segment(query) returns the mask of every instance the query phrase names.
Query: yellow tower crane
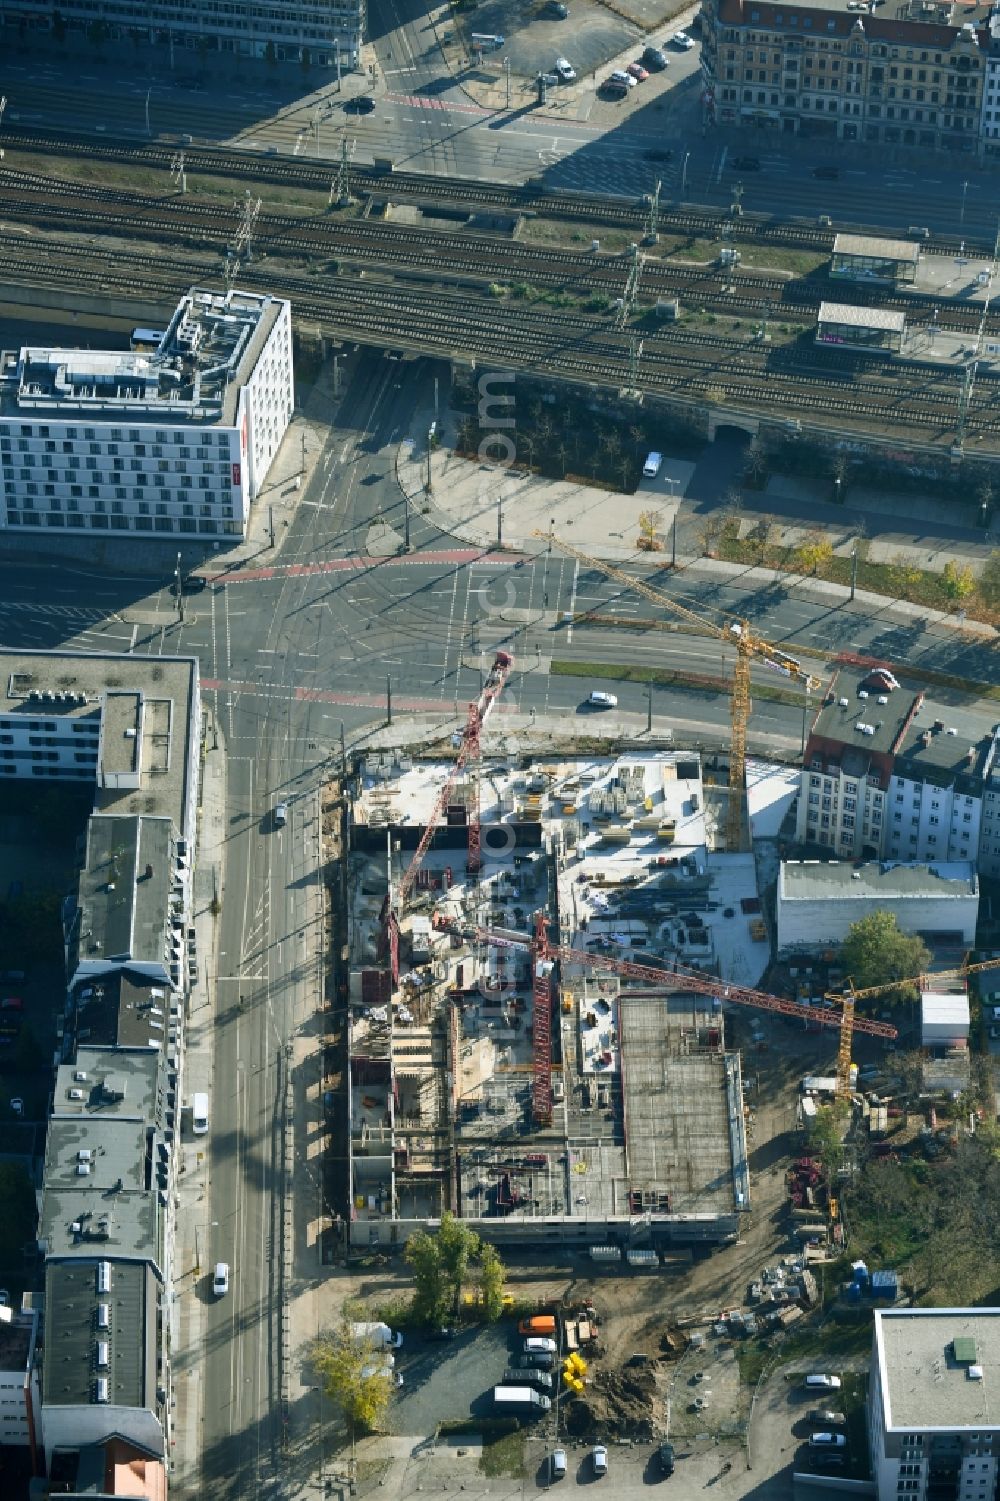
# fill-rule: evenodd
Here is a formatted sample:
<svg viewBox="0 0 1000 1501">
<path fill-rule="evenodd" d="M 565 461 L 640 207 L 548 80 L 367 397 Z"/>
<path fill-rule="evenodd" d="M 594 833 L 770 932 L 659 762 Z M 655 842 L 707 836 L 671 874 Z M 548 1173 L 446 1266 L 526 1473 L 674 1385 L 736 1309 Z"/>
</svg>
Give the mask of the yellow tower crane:
<svg viewBox="0 0 1000 1501">
<path fill-rule="evenodd" d="M 549 541 L 590 568 L 602 572 L 693 625 L 700 631 L 735 647 L 736 655 L 730 698 L 731 726 L 727 846 L 732 852 L 744 849 L 743 801 L 744 797 L 747 724 L 750 710 L 750 674 L 752 661 L 757 660 L 792 678 L 804 682 L 808 690 L 818 685 L 818 679 L 811 677 L 797 660 L 757 635 L 745 619 L 733 618 L 727 626 L 716 623 L 614 565 L 586 554 L 552 532 L 536 530 L 535 536 Z"/>
<path fill-rule="evenodd" d="M 974 973 L 1000 967 L 1000 959 L 993 959 L 946 970 L 924 973 L 874 986 L 856 988 L 850 980 L 845 992 L 826 992 L 826 998 L 841 1007 L 842 1021 L 838 1051 L 837 1074 L 837 1097 L 847 1099 L 851 1092 L 850 1083 L 851 1049 L 856 1001 L 886 994 L 903 986 L 914 986 L 920 991 L 946 980 L 962 978 Z"/>
</svg>

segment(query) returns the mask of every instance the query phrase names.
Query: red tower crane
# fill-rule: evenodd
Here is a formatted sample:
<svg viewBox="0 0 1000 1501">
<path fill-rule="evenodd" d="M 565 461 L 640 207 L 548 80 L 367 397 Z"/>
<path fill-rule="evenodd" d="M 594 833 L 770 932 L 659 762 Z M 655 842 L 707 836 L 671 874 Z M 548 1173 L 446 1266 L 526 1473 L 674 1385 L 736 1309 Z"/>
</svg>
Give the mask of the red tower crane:
<svg viewBox="0 0 1000 1501">
<path fill-rule="evenodd" d="M 683 989 L 719 999 L 817 1023 L 890 1039 L 899 1035 L 892 1024 L 850 1014 L 853 1008 L 813 1007 L 744 986 L 728 983 L 706 973 L 680 965 L 669 971 L 550 942 L 543 913 L 535 916 L 533 935 L 523 936 L 478 927 L 468 936 L 500 947 L 531 947 L 535 1009 L 533 1017 L 534 1062 L 533 1113 L 538 1124 L 551 1120 L 551 988 L 546 965 L 551 961 L 572 963 L 660 986 L 675 984 Z"/>
<path fill-rule="evenodd" d="M 399 979 L 398 946 L 400 916 L 459 776 L 469 764 L 473 769 L 473 796 L 468 811 L 468 844 L 467 867 L 470 872 L 478 873 L 481 857 L 479 761 L 481 757 L 481 732 L 510 674 L 514 657 L 499 650 L 477 700 L 469 705 L 466 725 L 462 731 L 454 764 L 436 799 L 419 842 L 394 894 L 390 889 L 382 910 L 383 941 L 388 947 L 393 984 Z"/>
</svg>

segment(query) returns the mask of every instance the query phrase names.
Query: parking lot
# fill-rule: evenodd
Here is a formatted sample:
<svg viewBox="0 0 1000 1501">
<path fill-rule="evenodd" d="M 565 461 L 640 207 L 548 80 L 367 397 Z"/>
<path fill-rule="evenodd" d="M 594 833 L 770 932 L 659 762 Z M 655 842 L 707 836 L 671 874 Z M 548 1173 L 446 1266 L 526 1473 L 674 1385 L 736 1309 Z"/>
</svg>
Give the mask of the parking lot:
<svg viewBox="0 0 1000 1501">
<path fill-rule="evenodd" d="M 409 1335 L 397 1356 L 396 1370 L 404 1377 L 404 1385 L 394 1399 L 391 1422 L 396 1433 L 417 1436 L 433 1435 L 439 1423 L 492 1415 L 490 1391 L 500 1380 L 519 1347 L 514 1321 L 506 1319 L 493 1328 L 460 1330 L 453 1341 L 435 1341 L 417 1334 Z"/>
</svg>

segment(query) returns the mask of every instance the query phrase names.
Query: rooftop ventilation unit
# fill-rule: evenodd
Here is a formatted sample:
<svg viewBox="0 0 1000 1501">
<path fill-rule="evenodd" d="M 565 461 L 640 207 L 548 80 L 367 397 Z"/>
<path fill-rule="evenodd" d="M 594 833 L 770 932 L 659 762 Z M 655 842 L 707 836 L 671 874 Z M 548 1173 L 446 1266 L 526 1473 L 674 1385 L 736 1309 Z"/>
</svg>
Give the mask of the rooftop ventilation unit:
<svg viewBox="0 0 1000 1501">
<path fill-rule="evenodd" d="M 74 1080 L 78 1083 L 84 1083 L 88 1081 L 88 1074 L 84 1071 L 76 1071 L 74 1074 Z"/>
<path fill-rule="evenodd" d="M 969 1380 L 976 1381 L 982 1381 L 984 1378 L 984 1372 L 982 1366 L 975 1364 L 968 1367 L 967 1375 Z"/>
<path fill-rule="evenodd" d="M 110 1345 L 108 1341 L 98 1341 L 96 1362 L 99 1368 L 108 1368 L 110 1363 Z"/>
<path fill-rule="evenodd" d="M 97 1319 L 97 1324 L 99 1329 L 110 1329 L 110 1304 L 103 1302 L 98 1304 Z"/>
<path fill-rule="evenodd" d="M 859 699 L 863 700 L 867 700 L 869 696 L 868 691 L 859 687 L 857 695 Z"/>
<path fill-rule="evenodd" d="M 81 1161 L 77 1163 L 76 1172 L 77 1176 L 88 1176 L 91 1172 L 91 1164 L 86 1161 Z"/>
<path fill-rule="evenodd" d="M 72 1088 L 68 1090 L 68 1097 L 70 1101 L 76 1102 L 80 1102 L 84 1101 L 85 1097 L 84 1091 L 76 1088 Z"/>
<path fill-rule="evenodd" d="M 97 1290 L 99 1294 L 105 1294 L 110 1292 L 111 1288 L 111 1262 L 106 1261 L 100 1261 L 97 1265 Z"/>
<path fill-rule="evenodd" d="M 110 1394 L 108 1377 L 99 1377 L 96 1382 L 96 1401 L 99 1403 L 108 1403 Z"/>
<path fill-rule="evenodd" d="M 847 697 L 839 697 L 838 702 L 839 706 L 846 709 L 849 705 L 849 701 Z"/>
<path fill-rule="evenodd" d="M 92 1159 L 92 1151 L 89 1149 L 80 1149 L 77 1153 L 77 1161 L 83 1163 L 89 1163 Z"/>
</svg>

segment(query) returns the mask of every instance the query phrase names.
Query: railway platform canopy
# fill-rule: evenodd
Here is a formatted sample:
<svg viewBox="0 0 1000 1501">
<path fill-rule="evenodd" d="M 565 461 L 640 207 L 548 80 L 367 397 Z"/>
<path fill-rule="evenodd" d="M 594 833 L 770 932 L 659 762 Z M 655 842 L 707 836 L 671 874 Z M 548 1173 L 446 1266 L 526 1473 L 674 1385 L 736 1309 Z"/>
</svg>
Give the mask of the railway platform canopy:
<svg viewBox="0 0 1000 1501">
<path fill-rule="evenodd" d="M 831 277 L 847 280 L 887 283 L 892 285 L 913 283 L 921 256 L 920 245 L 914 242 L 840 233 L 835 238 L 830 271 Z"/>
<path fill-rule="evenodd" d="M 864 349 L 898 352 L 902 346 L 905 329 L 905 314 L 885 309 L 861 307 L 851 304 L 824 302 L 820 305 L 815 343 L 822 345 L 846 345 Z"/>
</svg>

